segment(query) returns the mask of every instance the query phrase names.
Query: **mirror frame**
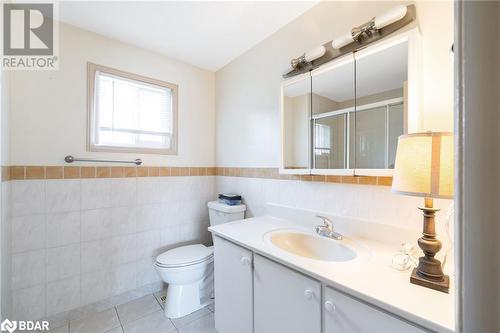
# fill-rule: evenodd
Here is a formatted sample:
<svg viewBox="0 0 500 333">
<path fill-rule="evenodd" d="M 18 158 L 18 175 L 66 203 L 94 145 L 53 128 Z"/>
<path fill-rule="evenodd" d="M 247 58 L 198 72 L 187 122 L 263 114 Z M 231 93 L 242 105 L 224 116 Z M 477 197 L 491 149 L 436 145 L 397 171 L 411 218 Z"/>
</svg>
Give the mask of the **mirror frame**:
<svg viewBox="0 0 500 333">
<path fill-rule="evenodd" d="M 280 141 L 281 139 L 280 147 L 281 151 L 279 174 L 311 175 L 311 149 L 309 149 L 308 155 L 309 163 L 309 167 L 304 169 L 295 169 L 285 168 L 285 127 L 284 91 L 286 87 L 295 83 L 299 82 L 303 80 L 311 80 L 310 72 L 309 72 L 287 79 L 283 81 L 280 87 Z M 308 138 L 308 147 L 312 146 L 311 145 L 311 138 L 310 127 L 309 125 Z M 308 94 L 311 94 L 310 90 Z M 311 116 L 309 113 L 309 117 Z"/>
</svg>

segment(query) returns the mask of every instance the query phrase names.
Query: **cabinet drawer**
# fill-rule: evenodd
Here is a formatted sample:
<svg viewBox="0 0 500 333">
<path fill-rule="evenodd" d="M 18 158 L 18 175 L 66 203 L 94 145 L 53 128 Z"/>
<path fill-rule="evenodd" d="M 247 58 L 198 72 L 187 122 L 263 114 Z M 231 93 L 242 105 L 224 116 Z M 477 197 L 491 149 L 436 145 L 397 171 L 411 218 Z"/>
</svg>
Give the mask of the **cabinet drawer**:
<svg viewBox="0 0 500 333">
<path fill-rule="evenodd" d="M 224 239 L 214 236 L 214 243 L 215 304 L 215 325 L 217 330 L 221 333 L 231 333 L 235 332 L 244 333 L 251 333 L 253 330 L 253 296 L 252 252 L 244 248 L 234 244 Z"/>
<path fill-rule="evenodd" d="M 402 320 L 388 314 L 376 308 L 355 299 L 331 288 L 326 287 L 323 307 L 324 311 L 325 325 L 325 333 L 348 332 L 381 332 L 385 333 L 392 332 L 397 333 L 412 332 L 425 332 L 425 331 Z"/>
</svg>

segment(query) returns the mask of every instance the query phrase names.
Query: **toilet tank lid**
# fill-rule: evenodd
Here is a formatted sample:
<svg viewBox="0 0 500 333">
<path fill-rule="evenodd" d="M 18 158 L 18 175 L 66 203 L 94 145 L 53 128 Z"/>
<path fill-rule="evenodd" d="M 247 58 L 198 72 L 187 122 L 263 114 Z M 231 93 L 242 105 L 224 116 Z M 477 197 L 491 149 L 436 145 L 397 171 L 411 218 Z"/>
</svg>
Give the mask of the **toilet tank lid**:
<svg viewBox="0 0 500 333">
<path fill-rule="evenodd" d="M 210 201 L 212 202 L 208 202 L 208 208 L 211 209 L 222 212 L 227 213 L 237 213 L 244 212 L 246 209 L 246 205 L 242 204 L 238 205 L 229 205 L 216 201 Z"/>
</svg>

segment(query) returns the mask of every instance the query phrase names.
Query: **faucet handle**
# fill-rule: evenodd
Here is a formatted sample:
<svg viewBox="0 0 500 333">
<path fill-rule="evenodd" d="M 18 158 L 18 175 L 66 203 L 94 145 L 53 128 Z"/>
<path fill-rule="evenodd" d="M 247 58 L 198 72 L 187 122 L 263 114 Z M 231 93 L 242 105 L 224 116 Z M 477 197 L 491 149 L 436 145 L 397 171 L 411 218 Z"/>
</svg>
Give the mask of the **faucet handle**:
<svg viewBox="0 0 500 333">
<path fill-rule="evenodd" d="M 330 229 L 333 225 L 333 223 L 326 217 L 321 215 L 317 215 L 314 217 L 322 219 L 325 226 L 329 227 Z"/>
</svg>

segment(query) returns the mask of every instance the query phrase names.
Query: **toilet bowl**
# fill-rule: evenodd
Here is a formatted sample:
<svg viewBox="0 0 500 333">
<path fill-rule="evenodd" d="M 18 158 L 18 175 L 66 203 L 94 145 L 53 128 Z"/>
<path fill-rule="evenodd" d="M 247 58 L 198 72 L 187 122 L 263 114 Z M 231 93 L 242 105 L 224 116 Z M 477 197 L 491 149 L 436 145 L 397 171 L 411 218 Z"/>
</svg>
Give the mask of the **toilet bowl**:
<svg viewBox="0 0 500 333">
<path fill-rule="evenodd" d="M 209 297 L 213 288 L 213 246 L 208 247 L 201 244 L 195 244 L 175 248 L 161 254 L 156 258 L 155 267 L 162 280 L 168 284 L 166 301 L 165 306 L 165 316 L 169 318 L 177 318 L 185 316 L 213 302 L 213 300 Z M 208 203 L 210 220 L 210 225 L 214 225 L 242 219 L 244 218 L 244 213 L 246 209 L 245 205 L 230 206 L 225 204 L 213 201 Z"/>
<path fill-rule="evenodd" d="M 207 247 L 201 244 L 196 244 L 175 248 L 160 255 L 156 258 L 155 267 L 163 281 L 168 284 L 167 296 L 165 306 L 165 315 L 169 318 L 179 318 L 191 313 L 207 305 L 211 302 L 210 298 L 202 299 L 202 282 L 206 279 L 208 275 L 213 274 L 213 247 Z"/>
</svg>

